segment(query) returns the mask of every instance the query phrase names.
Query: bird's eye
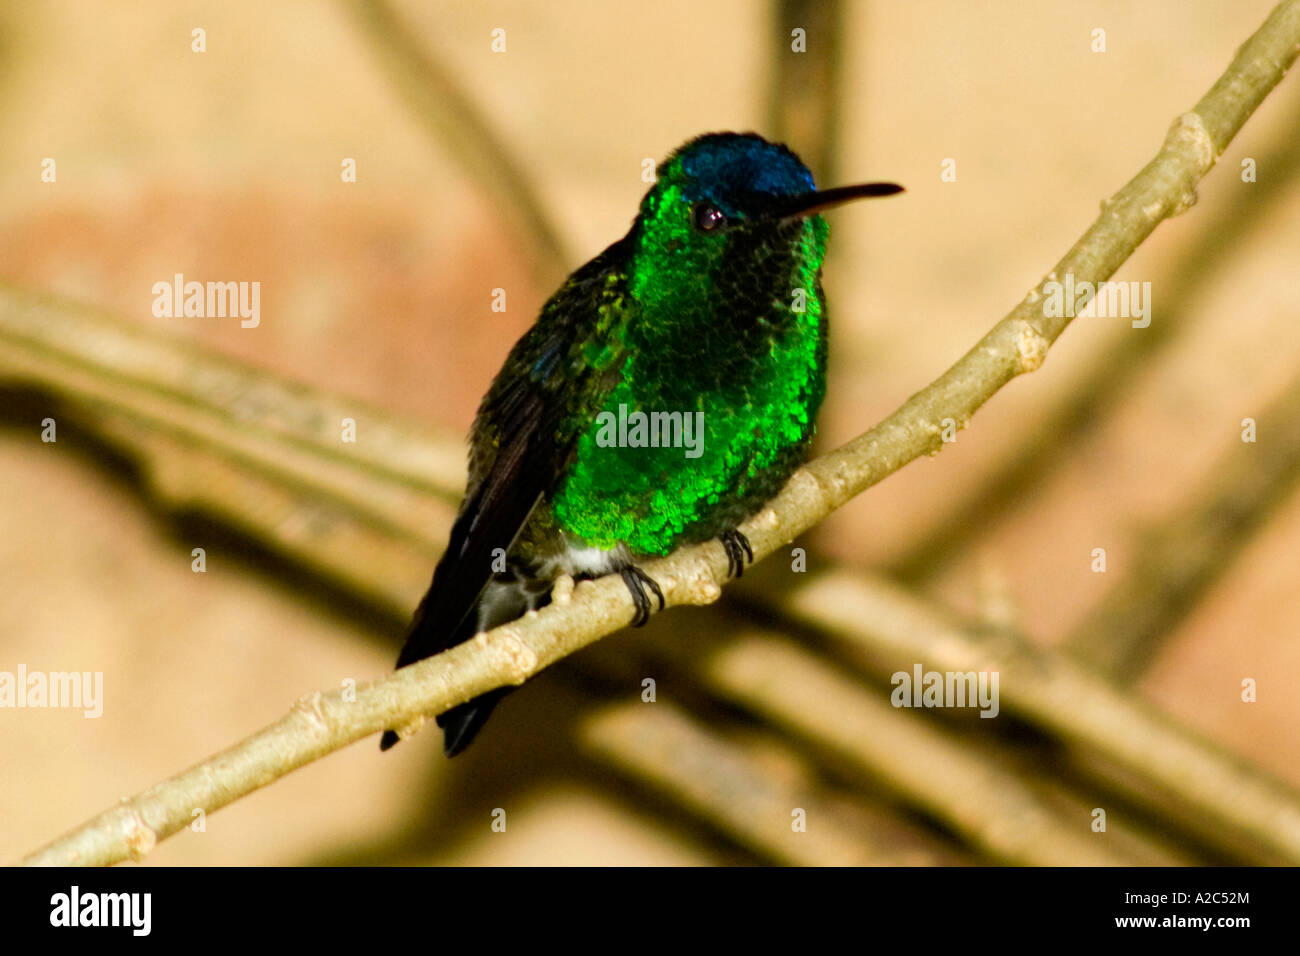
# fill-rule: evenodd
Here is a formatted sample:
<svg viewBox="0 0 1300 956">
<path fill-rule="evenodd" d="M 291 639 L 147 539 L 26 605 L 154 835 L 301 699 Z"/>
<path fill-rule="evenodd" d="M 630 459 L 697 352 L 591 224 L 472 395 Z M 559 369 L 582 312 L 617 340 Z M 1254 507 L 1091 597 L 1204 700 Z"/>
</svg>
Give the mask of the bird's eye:
<svg viewBox="0 0 1300 956">
<path fill-rule="evenodd" d="M 716 206 L 706 203 L 697 203 L 693 209 L 693 221 L 696 228 L 701 231 L 706 232 L 713 231 L 725 225 L 728 219 Z"/>
</svg>

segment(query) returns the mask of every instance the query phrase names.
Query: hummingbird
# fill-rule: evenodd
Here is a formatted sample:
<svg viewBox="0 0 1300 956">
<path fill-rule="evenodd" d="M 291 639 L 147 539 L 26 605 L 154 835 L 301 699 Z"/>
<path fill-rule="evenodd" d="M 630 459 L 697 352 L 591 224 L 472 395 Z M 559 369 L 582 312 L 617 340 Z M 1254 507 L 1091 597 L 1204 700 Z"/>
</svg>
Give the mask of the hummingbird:
<svg viewBox="0 0 1300 956">
<path fill-rule="evenodd" d="M 620 574 L 634 601 L 636 627 L 649 620 L 653 597 L 662 611 L 662 589 L 638 564 L 687 544 L 719 538 L 735 577 L 754 556 L 738 526 L 773 496 L 807 455 L 826 388 L 828 318 L 820 277 L 830 227 L 819 213 L 852 200 L 898 194 L 902 186 L 876 182 L 818 191 L 808 168 L 791 149 L 752 133 L 720 132 L 692 138 L 661 163 L 628 233 L 571 275 L 544 305 L 535 323 L 514 346 L 480 405 L 470 436 L 467 491 L 430 586 L 415 613 L 397 668 L 425 659 L 548 603 L 554 580 Z M 455 707 L 437 717 L 449 758 L 465 749 L 508 689 L 502 687 Z M 388 729 L 380 742 L 385 751 L 400 739 Z"/>
</svg>

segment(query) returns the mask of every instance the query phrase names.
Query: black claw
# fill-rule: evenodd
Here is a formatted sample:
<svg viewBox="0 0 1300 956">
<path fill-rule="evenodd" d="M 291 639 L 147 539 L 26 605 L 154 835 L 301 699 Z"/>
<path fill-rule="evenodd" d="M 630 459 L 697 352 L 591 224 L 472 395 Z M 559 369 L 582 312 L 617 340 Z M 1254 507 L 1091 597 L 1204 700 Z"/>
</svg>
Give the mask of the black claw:
<svg viewBox="0 0 1300 956">
<path fill-rule="evenodd" d="M 729 565 L 729 576 L 738 578 L 743 575 L 744 567 L 747 559 L 749 563 L 753 563 L 753 552 L 747 537 L 736 529 L 731 529 L 720 534 L 720 540 L 728 557 Z"/>
<path fill-rule="evenodd" d="M 659 586 L 652 578 L 639 568 L 633 565 L 628 565 L 619 572 L 633 599 L 636 609 L 636 614 L 632 622 L 634 627 L 642 627 L 650 618 L 650 601 L 647 591 L 647 587 L 658 600 L 660 612 L 665 608 L 665 599 Z"/>
</svg>

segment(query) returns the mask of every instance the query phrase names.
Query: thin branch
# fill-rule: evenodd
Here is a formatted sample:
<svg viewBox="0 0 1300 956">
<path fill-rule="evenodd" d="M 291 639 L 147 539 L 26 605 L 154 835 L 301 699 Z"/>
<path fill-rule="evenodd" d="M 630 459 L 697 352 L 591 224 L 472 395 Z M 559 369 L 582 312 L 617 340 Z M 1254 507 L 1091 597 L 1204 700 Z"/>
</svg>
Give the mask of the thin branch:
<svg viewBox="0 0 1300 956">
<path fill-rule="evenodd" d="M 320 481 L 323 495 L 341 497 L 356 493 L 356 471 L 424 492 L 438 492 L 451 505 L 457 505 L 464 486 L 465 438 L 446 428 L 397 417 L 361 400 L 321 390 L 211 352 L 183 338 L 117 319 L 90 306 L 0 283 L 0 363 L 9 378 L 28 378 L 42 386 L 54 385 L 96 409 L 104 404 L 156 422 L 158 427 L 204 438 L 270 472 L 287 458 L 294 462 L 309 452 L 313 457 L 309 468 L 292 468 L 295 477 L 329 471 Z M 407 524 L 411 500 L 396 498 L 372 509 L 392 523 Z M 340 429 L 343 418 L 353 418 L 361 438 L 354 443 L 342 443 Z M 376 486 L 368 484 L 362 497 L 374 496 Z"/>
<path fill-rule="evenodd" d="M 212 811 L 329 752 L 391 726 L 403 727 L 497 687 L 520 683 L 557 660 L 630 623 L 634 608 L 622 581 L 610 576 L 571 588 L 558 581 L 555 599 L 547 608 L 356 690 L 353 702 L 338 692 L 308 695 L 280 721 L 205 762 L 126 801 L 33 854 L 26 862 L 101 864 L 142 857 L 158 841 L 188 825 L 195 807 Z M 1012 378 L 1039 367 L 1070 318 L 1044 316 L 1039 292 L 1035 289 L 949 370 L 874 429 L 798 471 L 767 507 L 742 525 L 757 558 L 773 553 L 856 495 L 919 456 L 941 450 L 941 422 L 949 416 L 963 427 L 983 403 Z M 1049 274 L 1097 282 L 1107 279 L 1162 220 L 1191 206 L 1197 184 L 1239 128 L 1279 80 L 1300 49 L 1300 0 L 1284 0 L 1237 54 L 1229 68 L 1193 111 L 1177 118 L 1156 157 L 1105 205 L 1101 216 Z M 645 565 L 671 605 L 710 603 L 718 597 L 729 565 L 721 546 L 712 542 L 688 547 Z"/>
<path fill-rule="evenodd" d="M 1130 567 L 1081 620 L 1066 641 L 1065 648 L 1121 685 L 1133 683 L 1165 639 L 1227 569 L 1279 506 L 1289 498 L 1300 482 L 1300 380 L 1299 376 L 1257 417 L 1257 441 L 1243 443 L 1232 421 L 1225 431 L 1225 451 L 1210 469 L 1211 481 L 1167 519 L 1142 530 Z"/>
<path fill-rule="evenodd" d="M 997 671 L 1002 707 L 1075 748 L 1129 774 L 1134 797 L 1162 813 L 1177 814 L 1186 828 L 1231 855 L 1263 863 L 1300 865 L 1300 798 L 1293 789 L 1199 737 L 1061 653 L 1040 650 L 1015 634 L 983 635 L 888 582 L 841 570 L 814 576 L 772 601 L 783 616 L 826 633 L 838 642 L 850 661 L 874 674 L 919 664 L 939 672 Z M 759 590 L 747 584 L 744 589 L 753 600 Z"/>
<path fill-rule="evenodd" d="M 843 0 L 774 0 L 771 6 L 771 31 L 766 35 L 773 46 L 766 59 L 773 64 L 773 74 L 768 85 L 768 123 L 773 139 L 789 144 L 804 159 L 819 184 L 835 183 L 835 162 L 839 145 L 841 90 L 841 67 L 846 19 Z M 796 52 L 792 32 L 796 29 L 803 30 L 804 50 Z M 860 122 L 863 118 L 855 112 L 855 120 Z"/>
<path fill-rule="evenodd" d="M 667 794 L 743 846 L 764 857 L 793 865 L 947 865 L 963 859 L 960 853 L 941 844 L 935 838 L 880 811 L 866 812 L 834 800 L 796 769 L 790 774 L 771 774 L 769 764 L 667 703 L 644 704 L 638 701 L 602 708 L 582 723 L 580 743 L 603 761 Z M 796 808 L 806 813 L 807 829 L 794 829 Z"/>
<path fill-rule="evenodd" d="M 1240 238 L 1263 226 L 1269 215 L 1279 208 L 1277 200 L 1300 178 L 1300 150 L 1293 133 L 1300 120 L 1300 98 L 1293 97 L 1289 116 L 1281 125 L 1283 136 L 1257 164 L 1267 177 L 1248 187 L 1234 189 L 1212 218 L 1199 224 L 1196 244 L 1165 272 L 1168 278 L 1161 283 L 1161 319 L 1139 333 L 1116 337 L 1089 360 L 1088 370 L 1040 411 L 1034 424 L 1017 434 L 1017 445 L 991 466 L 991 472 L 973 491 L 946 508 L 938 501 L 927 528 L 910 539 L 901 554 L 890 560 L 886 573 L 892 578 L 910 582 L 935 578 L 947 564 L 966 552 L 966 547 L 1006 514 L 1007 505 L 1018 503 L 1051 466 L 1059 464 L 1062 450 L 1078 446 L 1130 393 L 1126 387 L 1193 327 L 1197 303 L 1242 244 Z M 1236 241 L 1225 245 L 1224 235 L 1233 235 Z"/>
<path fill-rule="evenodd" d="M 314 389 L 203 351 L 189 343 L 58 298 L 30 293 L 0 283 L 0 374 L 7 383 L 28 384 L 44 399 L 57 395 L 47 413 L 89 421 L 108 444 L 128 453 L 152 499 L 172 513 L 200 511 L 255 539 L 350 594 L 405 618 L 412 593 L 427 584 L 428 564 L 440 554 L 454 516 L 464 476 L 464 439 L 443 430 L 402 420 L 367 404 Z M 343 443 L 340 429 L 345 418 L 356 422 L 358 441 Z"/>
<path fill-rule="evenodd" d="M 1133 865 L 1138 859 L 1091 832 L 1089 816 L 1081 813 L 1072 823 L 1062 818 L 1012 771 L 949 736 L 932 723 L 893 708 L 882 695 L 862 694 L 860 684 L 777 637 L 752 629 L 706 661 L 707 678 L 737 700 L 817 746 L 830 748 L 840 769 L 854 771 L 906 797 L 908 802 L 947 824 L 967 842 L 1000 862 L 1016 865 Z"/>
<path fill-rule="evenodd" d="M 375 54 L 414 116 L 440 147 L 448 148 L 464 170 L 486 193 L 498 200 L 493 207 L 502 214 L 529 254 L 541 288 L 552 288 L 567 272 L 570 259 L 537 192 L 525 172 L 450 71 L 426 53 L 410 29 L 386 0 L 345 0 L 374 48 Z"/>
<path fill-rule="evenodd" d="M 678 700 L 706 698 L 738 707 L 764 721 L 769 736 L 783 731 L 783 747 L 796 749 L 828 777 L 842 781 L 847 775 L 857 791 L 874 803 L 910 811 L 918 809 L 964 839 L 980 858 L 1027 865 L 1080 865 L 1083 861 L 1153 865 L 1189 865 L 1205 861 L 1173 848 L 1145 820 L 1111 817 L 1105 840 L 1090 832 L 1092 808 L 1112 803 L 1093 786 L 1078 788 L 1079 774 L 1057 773 L 1044 762 L 1060 750 L 1048 737 L 1030 753 L 1006 720 L 970 719 L 975 727 L 960 731 L 952 721 L 916 712 L 903 713 L 886 703 L 892 689 L 881 672 L 857 666 L 852 674 L 823 652 L 844 651 L 839 641 L 824 649 L 809 641 L 803 613 L 790 625 L 791 635 L 756 626 L 718 608 L 688 616 L 674 625 L 622 643 L 617 654 L 599 645 L 581 659 L 584 672 L 596 671 L 610 687 L 638 687 L 645 675 L 659 674 Z M 641 735 L 629 731 L 619 741 L 625 751 L 614 761 L 652 779 L 665 771 L 649 728 Z M 745 577 L 739 593 L 767 595 L 759 604 L 763 614 L 785 624 L 778 598 L 772 599 L 770 564 Z M 654 725 L 653 709 L 640 702 L 626 707 L 629 723 L 638 712 L 647 725 Z M 916 660 L 894 661 L 893 668 L 910 672 Z M 840 654 L 856 666 L 856 654 Z M 813 574 L 795 576 L 807 582 Z"/>
</svg>

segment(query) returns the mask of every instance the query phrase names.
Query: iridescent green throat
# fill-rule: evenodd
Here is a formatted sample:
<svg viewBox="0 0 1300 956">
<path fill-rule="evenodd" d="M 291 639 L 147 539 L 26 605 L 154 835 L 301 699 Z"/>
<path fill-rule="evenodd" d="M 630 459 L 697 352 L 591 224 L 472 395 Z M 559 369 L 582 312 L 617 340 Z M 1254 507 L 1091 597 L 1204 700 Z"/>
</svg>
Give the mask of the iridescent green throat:
<svg viewBox="0 0 1300 956">
<path fill-rule="evenodd" d="M 608 550 L 623 542 L 636 555 L 664 555 L 683 542 L 706 540 L 739 523 L 779 489 L 807 449 L 825 390 L 826 318 L 819 277 L 829 230 L 822 216 L 793 220 L 775 229 L 739 228 L 723 242 L 699 236 L 692 228 L 683 189 L 671 185 L 647 196 L 625 280 L 625 294 L 607 305 L 599 323 L 608 331 L 602 342 L 588 343 L 588 360 L 597 365 L 607 361 L 621 376 L 583 428 L 572 467 L 550 502 L 555 524 L 578 542 Z M 607 447 L 609 415 L 617 419 L 622 412 L 658 413 L 694 423 L 703 412 L 699 457 L 690 457 L 686 447 Z"/>
</svg>

